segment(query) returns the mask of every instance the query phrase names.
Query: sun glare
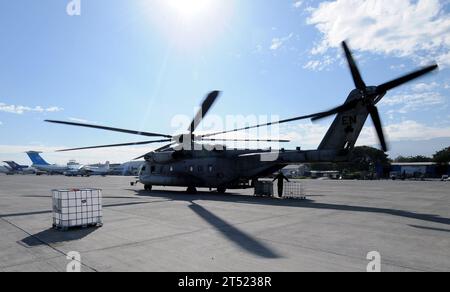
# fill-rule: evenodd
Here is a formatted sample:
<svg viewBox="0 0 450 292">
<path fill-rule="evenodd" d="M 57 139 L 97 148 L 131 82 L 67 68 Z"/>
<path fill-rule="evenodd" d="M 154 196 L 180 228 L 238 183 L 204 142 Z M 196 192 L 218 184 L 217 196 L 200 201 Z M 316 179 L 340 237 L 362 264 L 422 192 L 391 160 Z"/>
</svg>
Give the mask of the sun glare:
<svg viewBox="0 0 450 292">
<path fill-rule="evenodd" d="M 148 14 L 149 19 L 159 29 L 158 31 L 168 38 L 171 44 L 180 49 L 196 49 L 214 44 L 214 39 L 225 36 L 225 32 L 230 26 L 233 8 L 232 1 L 228 0 L 155 0 L 151 1 L 147 0 L 140 1 Z"/>
<path fill-rule="evenodd" d="M 191 18 L 200 16 L 205 14 L 213 8 L 212 7 L 214 0 L 166 0 L 169 6 L 180 16 L 184 18 Z"/>
</svg>

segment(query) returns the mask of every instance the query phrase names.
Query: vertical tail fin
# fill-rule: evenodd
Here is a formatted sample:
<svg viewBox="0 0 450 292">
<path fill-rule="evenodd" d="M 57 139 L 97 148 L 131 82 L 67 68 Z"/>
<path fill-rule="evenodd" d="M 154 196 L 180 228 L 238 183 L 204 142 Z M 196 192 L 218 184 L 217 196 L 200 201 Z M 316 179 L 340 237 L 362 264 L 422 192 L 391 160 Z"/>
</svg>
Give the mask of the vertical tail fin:
<svg viewBox="0 0 450 292">
<path fill-rule="evenodd" d="M 338 114 L 333 124 L 319 147 L 319 150 L 334 150 L 351 149 L 353 148 L 368 117 L 370 115 L 373 121 L 383 151 L 387 152 L 388 148 L 379 113 L 376 104 L 386 95 L 388 91 L 412 81 L 438 69 L 438 65 L 434 64 L 385 83 L 378 86 L 367 86 L 363 79 L 353 56 L 345 40 L 342 44 L 345 54 L 353 79 L 356 89 L 351 92 L 345 104 L 328 111 L 320 114 L 312 119 L 315 120 Z"/>
<path fill-rule="evenodd" d="M 360 103 L 355 107 L 347 111 L 338 114 L 321 143 L 318 149 L 321 150 L 348 150 L 353 149 L 361 132 L 368 117 L 369 113 L 366 106 Z M 358 98 L 358 91 L 354 90 L 349 96 L 346 103 L 350 102 Z"/>
<path fill-rule="evenodd" d="M 2 167 L 5 171 L 4 171 L 2 172 L 8 171 L 6 172 L 10 172 L 14 170 L 10 167 L 5 165 L 6 166 L 0 166 L 0 171 Z"/>
<path fill-rule="evenodd" d="M 8 164 L 9 167 L 11 167 L 11 169 L 15 170 L 19 170 L 23 169 L 23 166 L 20 165 L 13 161 L 4 161 L 4 163 Z"/>
<path fill-rule="evenodd" d="M 51 165 L 45 161 L 39 154 L 43 152 L 30 151 L 25 153 L 30 157 L 30 159 L 33 163 L 33 165 Z"/>
</svg>

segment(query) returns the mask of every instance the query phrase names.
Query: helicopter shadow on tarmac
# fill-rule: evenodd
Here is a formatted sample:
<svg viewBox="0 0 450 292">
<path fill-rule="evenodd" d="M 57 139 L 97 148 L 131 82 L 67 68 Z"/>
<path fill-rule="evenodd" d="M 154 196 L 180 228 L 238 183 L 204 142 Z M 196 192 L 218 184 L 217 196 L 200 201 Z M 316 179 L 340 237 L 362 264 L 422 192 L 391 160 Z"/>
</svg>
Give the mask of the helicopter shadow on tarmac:
<svg viewBox="0 0 450 292">
<path fill-rule="evenodd" d="M 197 200 L 206 201 L 215 201 L 255 205 L 278 206 L 308 209 L 317 209 L 338 211 L 362 213 L 374 213 L 406 218 L 416 220 L 447 225 L 450 225 L 450 218 L 442 217 L 438 215 L 419 213 L 404 210 L 385 208 L 359 206 L 325 203 L 320 203 L 313 200 L 294 200 L 256 197 L 245 195 L 231 193 L 226 195 L 222 195 L 209 192 L 200 192 L 196 194 L 188 194 L 182 191 L 172 191 L 156 190 L 151 192 L 132 190 L 137 193 L 138 196 L 148 197 L 152 196 L 156 197 L 160 197 L 176 201 L 193 201 Z"/>
<path fill-rule="evenodd" d="M 231 242 L 232 242 L 240 248 L 250 253 L 263 258 L 272 259 L 281 258 L 282 256 L 265 244 L 247 233 L 241 230 L 232 224 L 221 218 L 194 201 L 211 199 L 216 197 L 224 199 L 227 196 L 211 195 L 211 193 L 203 192 L 199 192 L 196 194 L 187 194 L 183 192 L 155 191 L 150 192 L 146 191 L 130 190 L 136 192 L 137 195 L 143 197 L 162 197 L 171 201 L 184 201 L 190 203 L 189 208 L 197 215 L 219 232 Z"/>
<path fill-rule="evenodd" d="M 337 204 L 319 203 L 312 200 L 282 200 L 274 198 L 263 198 L 237 194 L 232 193 L 225 195 L 207 192 L 199 192 L 195 194 L 190 194 L 183 191 L 176 191 L 154 190 L 150 192 L 142 190 L 128 189 L 135 192 L 137 196 L 144 197 L 155 197 L 167 199 L 171 201 L 182 201 L 190 203 L 189 208 L 196 214 L 221 233 L 226 238 L 244 250 L 261 257 L 268 258 L 279 258 L 280 256 L 274 251 L 250 235 L 245 233 L 223 219 L 214 214 L 210 211 L 194 202 L 197 201 L 211 201 L 237 203 L 253 205 L 280 206 L 309 209 L 317 209 L 349 212 L 382 214 L 435 223 L 450 225 L 450 219 L 435 215 L 416 213 L 408 211 L 393 209 L 370 207 L 343 205 Z"/>
</svg>

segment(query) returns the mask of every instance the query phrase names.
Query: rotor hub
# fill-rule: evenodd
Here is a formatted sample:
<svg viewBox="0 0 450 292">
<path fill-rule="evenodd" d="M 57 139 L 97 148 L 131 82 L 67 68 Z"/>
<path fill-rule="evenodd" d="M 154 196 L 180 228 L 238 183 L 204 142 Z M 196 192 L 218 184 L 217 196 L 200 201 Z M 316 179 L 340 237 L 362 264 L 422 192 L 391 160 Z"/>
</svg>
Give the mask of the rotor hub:
<svg viewBox="0 0 450 292">
<path fill-rule="evenodd" d="M 194 135 L 195 134 L 185 133 L 187 134 L 182 134 L 174 136 L 173 137 L 173 142 L 175 142 L 181 144 L 186 143 L 184 142 L 194 141 L 198 140 L 198 136 Z"/>
</svg>

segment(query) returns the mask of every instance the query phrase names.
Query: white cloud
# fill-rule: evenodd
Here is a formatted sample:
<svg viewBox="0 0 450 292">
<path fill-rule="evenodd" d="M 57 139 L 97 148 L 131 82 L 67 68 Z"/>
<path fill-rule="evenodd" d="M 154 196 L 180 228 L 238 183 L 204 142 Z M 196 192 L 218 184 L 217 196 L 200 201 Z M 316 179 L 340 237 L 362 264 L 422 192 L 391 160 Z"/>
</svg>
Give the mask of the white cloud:
<svg viewBox="0 0 450 292">
<path fill-rule="evenodd" d="M 294 1 L 293 7 L 297 9 L 301 7 L 303 5 L 303 1 L 296 1 L 295 3 Z"/>
<path fill-rule="evenodd" d="M 287 137 L 287 138 L 301 146 L 309 149 L 313 149 L 317 147 L 320 143 L 324 137 L 329 127 L 328 125 L 319 124 L 309 122 L 303 123 L 286 127 L 282 129 L 281 133 Z"/>
<path fill-rule="evenodd" d="M 437 63 L 443 67 L 450 67 L 450 53 L 448 53 L 441 55 L 437 56 Z M 447 49 L 448 51 L 448 48 Z"/>
<path fill-rule="evenodd" d="M 412 89 L 417 92 L 430 91 L 435 89 L 439 87 L 440 86 L 437 82 L 433 82 L 431 83 L 419 83 L 415 85 L 414 85 Z"/>
<path fill-rule="evenodd" d="M 62 108 L 58 107 L 54 106 L 56 107 L 50 107 L 43 110 L 46 112 L 58 112 L 63 110 Z"/>
<path fill-rule="evenodd" d="M 27 112 L 45 113 L 46 112 L 58 112 L 63 110 L 62 108 L 58 107 L 52 107 L 44 108 L 41 106 L 37 106 L 33 107 L 18 105 L 9 105 L 4 103 L 0 103 L 0 112 L 4 112 L 16 114 L 23 114 Z"/>
<path fill-rule="evenodd" d="M 384 129 L 388 140 L 393 142 L 404 141 L 420 141 L 433 139 L 438 138 L 446 138 L 450 137 L 450 126 L 444 127 L 441 126 L 437 127 L 432 126 L 428 126 L 412 120 L 408 120 L 400 123 L 388 125 Z M 375 130 L 369 126 L 365 126 L 362 132 L 359 140 L 357 145 L 373 145 L 378 143 L 378 139 Z"/>
<path fill-rule="evenodd" d="M 391 64 L 390 69 L 396 71 L 401 71 L 405 69 L 406 67 L 406 65 L 405 64 L 402 64 L 398 65 L 392 65 Z"/>
<path fill-rule="evenodd" d="M 313 25 L 322 33 L 322 38 L 318 45 L 312 50 L 312 54 L 324 54 L 331 48 L 338 48 L 343 40 L 348 39 L 353 49 L 366 52 L 377 53 L 400 57 L 407 57 L 422 63 L 428 63 L 434 59 L 438 61 L 442 67 L 450 65 L 450 15 L 443 10 L 444 1 L 434 0 L 337 0 L 324 2 L 317 7 L 310 10 L 310 16 L 307 21 L 308 24 Z"/>
<path fill-rule="evenodd" d="M 329 66 L 335 62 L 336 62 L 336 58 L 334 58 L 330 56 L 326 56 L 321 60 L 311 60 L 303 66 L 304 69 L 308 69 L 314 71 L 322 71 L 328 68 L 329 68 Z"/>
<path fill-rule="evenodd" d="M 294 35 L 295 34 L 291 33 L 287 36 L 282 38 L 276 38 L 272 39 L 272 43 L 270 47 L 270 50 L 275 51 L 281 48 L 285 43 L 291 39 Z"/>
<path fill-rule="evenodd" d="M 438 93 L 434 92 L 419 92 L 421 93 L 407 94 L 403 94 L 385 97 L 380 103 L 380 106 L 399 107 L 396 109 L 392 109 L 391 112 L 396 112 L 405 114 L 414 111 L 421 110 L 425 110 L 442 105 L 446 104 L 446 100 L 445 97 Z"/>
</svg>

